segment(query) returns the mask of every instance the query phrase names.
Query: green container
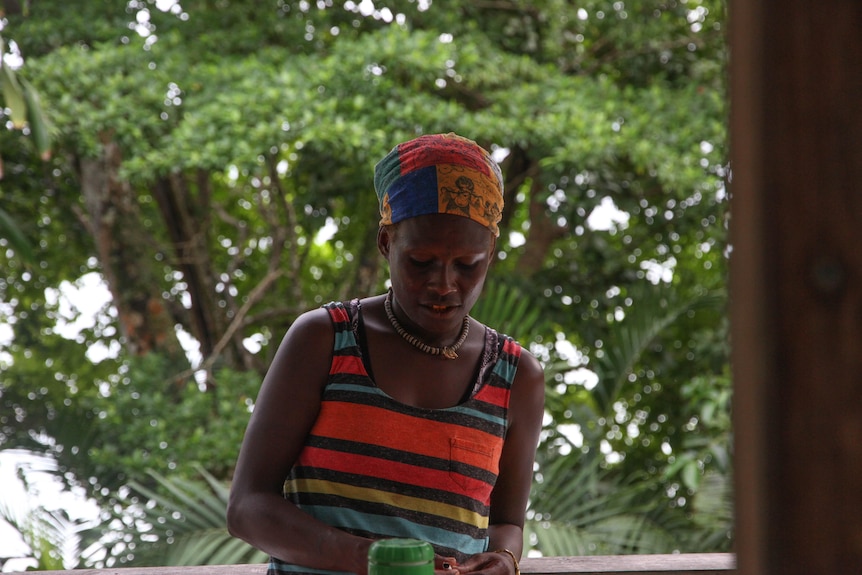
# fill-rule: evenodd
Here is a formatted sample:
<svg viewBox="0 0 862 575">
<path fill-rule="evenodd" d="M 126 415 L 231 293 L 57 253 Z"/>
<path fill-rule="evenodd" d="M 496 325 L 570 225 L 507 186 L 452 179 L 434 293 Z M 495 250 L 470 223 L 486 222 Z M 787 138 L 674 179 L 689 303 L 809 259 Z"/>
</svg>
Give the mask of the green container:
<svg viewBox="0 0 862 575">
<path fill-rule="evenodd" d="M 434 549 L 429 543 L 416 539 L 398 538 L 396 539 L 386 539 L 375 541 L 368 550 L 368 575 L 434 575 Z"/>
</svg>

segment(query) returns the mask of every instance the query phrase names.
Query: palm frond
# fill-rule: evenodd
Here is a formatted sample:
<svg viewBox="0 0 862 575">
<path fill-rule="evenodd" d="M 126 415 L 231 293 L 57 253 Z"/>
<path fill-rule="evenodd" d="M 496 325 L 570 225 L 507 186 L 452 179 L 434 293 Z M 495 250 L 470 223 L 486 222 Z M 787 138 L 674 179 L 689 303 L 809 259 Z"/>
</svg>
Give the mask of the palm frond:
<svg viewBox="0 0 862 575">
<path fill-rule="evenodd" d="M 151 472 L 148 477 L 154 484 L 150 486 L 141 481 L 131 481 L 113 522 L 102 531 L 102 539 L 109 555 L 113 555 L 121 564 L 140 566 L 152 565 L 177 566 L 255 563 L 266 561 L 267 555 L 231 536 L 226 529 L 226 512 L 229 488 L 199 466 L 200 480 L 167 477 Z"/>
<path fill-rule="evenodd" d="M 470 313 L 473 317 L 500 332 L 505 333 L 519 340 L 532 338 L 541 328 L 542 324 L 541 309 L 517 287 L 501 282 L 495 282 L 486 286 L 483 294 Z"/>
<path fill-rule="evenodd" d="M 574 452 L 550 461 L 541 468 L 531 494 L 530 519 L 525 532 L 526 540 L 532 548 L 547 556 L 558 555 L 630 554 L 667 553 L 679 548 L 678 534 L 682 523 L 687 522 L 684 516 L 662 503 L 657 482 L 639 477 L 623 477 L 616 470 L 605 467 L 601 456 L 587 453 Z"/>
<path fill-rule="evenodd" d="M 731 545 L 734 520 L 734 503 L 731 477 L 730 473 L 721 473 L 709 470 L 704 476 L 697 491 L 693 496 L 691 502 L 693 520 L 700 528 L 701 536 L 692 538 L 690 548 L 691 552 L 720 550 L 729 551 Z"/>
<path fill-rule="evenodd" d="M 533 549 L 548 557 L 559 556 L 579 556 L 599 554 L 604 554 L 600 542 L 587 531 L 577 526 L 561 522 L 541 521 L 530 520 L 525 523 L 525 548 Z"/>
<path fill-rule="evenodd" d="M 28 558 L 36 561 L 35 570 L 61 570 L 75 566 L 71 564 L 77 561 L 79 539 L 76 534 L 81 530 L 80 522 L 73 521 L 64 510 L 51 510 L 41 507 L 29 510 L 24 517 L 20 517 L 5 505 L 0 505 L 0 518 L 18 532 L 30 551 Z"/>
<path fill-rule="evenodd" d="M 640 357 L 665 330 L 684 315 L 691 311 L 706 308 L 718 308 L 726 303 L 726 298 L 721 294 L 706 294 L 679 301 L 672 288 L 660 286 L 642 286 L 633 289 L 638 292 L 633 299 L 638 303 L 630 309 L 618 328 L 614 329 L 604 343 L 604 354 L 596 359 L 593 367 L 600 379 L 593 392 L 601 413 L 607 413 L 614 400 Z"/>
</svg>

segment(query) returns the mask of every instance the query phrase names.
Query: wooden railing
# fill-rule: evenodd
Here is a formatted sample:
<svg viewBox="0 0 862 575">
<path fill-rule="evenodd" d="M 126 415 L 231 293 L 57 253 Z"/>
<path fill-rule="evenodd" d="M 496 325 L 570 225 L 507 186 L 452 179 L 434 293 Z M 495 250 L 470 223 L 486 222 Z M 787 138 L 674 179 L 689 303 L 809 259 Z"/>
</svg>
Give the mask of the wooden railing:
<svg viewBox="0 0 862 575">
<path fill-rule="evenodd" d="M 735 572 L 735 558 L 733 554 L 709 553 L 702 554 L 644 555 L 564 557 L 524 558 L 521 563 L 521 571 L 526 575 L 729 575 Z M 112 568 L 93 570 L 58 571 L 42 571 L 43 575 L 237 575 L 263 575 L 267 569 L 264 564 L 223 566 Z"/>
</svg>

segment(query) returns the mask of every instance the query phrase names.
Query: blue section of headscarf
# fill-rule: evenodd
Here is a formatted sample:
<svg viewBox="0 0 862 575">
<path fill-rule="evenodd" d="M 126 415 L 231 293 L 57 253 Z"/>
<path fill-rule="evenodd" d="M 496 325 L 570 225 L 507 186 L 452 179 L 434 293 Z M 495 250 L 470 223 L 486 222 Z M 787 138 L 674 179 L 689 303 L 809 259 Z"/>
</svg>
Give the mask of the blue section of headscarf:
<svg viewBox="0 0 862 575">
<path fill-rule="evenodd" d="M 392 209 L 392 223 L 420 215 L 439 213 L 439 201 L 437 175 L 437 166 L 429 166 L 414 171 L 403 176 L 394 181 L 388 189 L 389 203 Z"/>
</svg>

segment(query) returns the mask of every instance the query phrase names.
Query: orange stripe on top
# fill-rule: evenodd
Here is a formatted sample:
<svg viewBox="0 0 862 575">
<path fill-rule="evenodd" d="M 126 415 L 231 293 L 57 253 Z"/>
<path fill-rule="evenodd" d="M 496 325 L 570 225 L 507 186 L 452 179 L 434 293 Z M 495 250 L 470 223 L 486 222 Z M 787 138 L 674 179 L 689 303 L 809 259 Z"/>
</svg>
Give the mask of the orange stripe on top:
<svg viewBox="0 0 862 575">
<path fill-rule="evenodd" d="M 476 397 L 482 401 L 499 407 L 508 408 L 509 390 L 497 387 L 486 385 L 478 392 Z"/>
<path fill-rule="evenodd" d="M 516 357 L 520 357 L 521 353 L 521 346 L 514 340 L 510 339 L 506 339 L 504 342 L 503 349 L 504 353 L 515 356 Z"/>
<path fill-rule="evenodd" d="M 395 449 L 426 456 L 444 458 L 488 469 L 488 459 L 497 456 L 502 448 L 502 439 L 494 435 L 461 425 L 421 420 L 421 425 L 415 417 L 371 406 L 333 401 L 327 401 L 322 404 L 320 414 L 310 434 L 318 436 L 353 441 Z"/>
<path fill-rule="evenodd" d="M 334 374 L 343 373 L 354 375 L 367 375 L 361 358 L 354 356 L 334 356 L 330 368 L 330 375 Z"/>
<path fill-rule="evenodd" d="M 447 470 L 435 470 L 390 460 L 386 460 L 375 457 L 328 450 L 321 448 L 305 447 L 297 463 L 302 466 L 351 474 L 360 473 L 365 476 L 402 483 L 406 482 L 413 486 L 463 494 L 474 494 L 485 500 L 490 495 L 491 487 L 487 482 Z"/>
<path fill-rule="evenodd" d="M 345 308 L 341 307 L 334 307 L 328 309 L 330 316 L 334 322 L 349 322 L 350 320 L 349 316 Z"/>
</svg>

